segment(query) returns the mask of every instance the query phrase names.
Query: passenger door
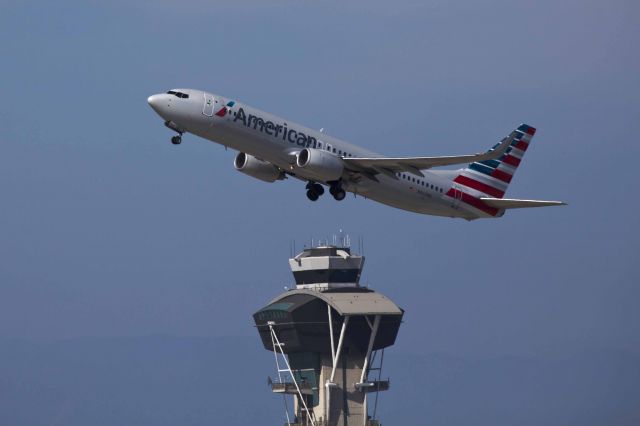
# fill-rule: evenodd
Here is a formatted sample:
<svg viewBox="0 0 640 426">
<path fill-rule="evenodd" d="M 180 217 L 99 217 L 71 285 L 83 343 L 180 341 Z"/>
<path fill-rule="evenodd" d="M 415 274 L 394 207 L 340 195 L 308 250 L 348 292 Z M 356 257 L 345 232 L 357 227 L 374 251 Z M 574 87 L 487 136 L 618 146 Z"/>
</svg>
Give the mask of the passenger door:
<svg viewBox="0 0 640 426">
<path fill-rule="evenodd" d="M 452 206 L 454 209 L 458 209 L 460 205 L 460 203 L 462 199 L 462 193 L 459 188 L 459 187 L 455 182 L 452 187 L 453 191 L 453 199 Z"/>
<path fill-rule="evenodd" d="M 214 99 L 212 95 L 208 93 L 204 93 L 204 102 L 203 111 L 202 113 L 206 116 L 212 117 L 214 113 L 214 107 L 215 103 Z"/>
</svg>

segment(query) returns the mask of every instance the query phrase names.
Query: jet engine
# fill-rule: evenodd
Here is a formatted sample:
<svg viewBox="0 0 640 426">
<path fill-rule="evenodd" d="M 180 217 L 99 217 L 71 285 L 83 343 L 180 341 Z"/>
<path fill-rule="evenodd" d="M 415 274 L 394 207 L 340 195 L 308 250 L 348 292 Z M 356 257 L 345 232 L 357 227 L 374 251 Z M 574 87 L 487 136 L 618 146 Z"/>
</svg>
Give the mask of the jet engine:
<svg viewBox="0 0 640 426">
<path fill-rule="evenodd" d="M 234 166 L 236 170 L 263 181 L 271 183 L 277 180 L 284 179 L 284 173 L 279 168 L 272 164 L 261 160 L 251 155 L 241 152 L 236 157 L 234 161 Z"/>
<path fill-rule="evenodd" d="M 344 168 L 342 160 L 337 156 L 329 152 L 317 149 L 305 148 L 298 153 L 296 160 L 297 166 L 303 170 L 315 180 L 327 182 L 339 180 L 342 176 Z"/>
</svg>

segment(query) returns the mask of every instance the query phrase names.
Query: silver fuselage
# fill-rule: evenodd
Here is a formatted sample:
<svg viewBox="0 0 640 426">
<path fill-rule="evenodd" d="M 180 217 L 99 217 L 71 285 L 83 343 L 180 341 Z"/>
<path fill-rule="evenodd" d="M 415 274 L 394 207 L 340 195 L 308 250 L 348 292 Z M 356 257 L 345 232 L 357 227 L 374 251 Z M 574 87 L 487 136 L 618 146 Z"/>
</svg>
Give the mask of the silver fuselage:
<svg viewBox="0 0 640 426">
<path fill-rule="evenodd" d="M 324 182 L 306 174 L 305 169 L 296 166 L 295 157 L 303 148 L 317 148 L 327 150 L 341 157 L 382 157 L 382 155 L 336 138 L 234 100 L 199 90 L 185 89 L 174 89 L 190 96 L 186 100 L 170 94 L 159 94 L 151 96 L 148 101 L 152 108 L 177 131 L 190 133 L 238 151 L 246 153 L 275 165 L 290 175 L 305 181 Z M 423 214 L 463 218 L 469 220 L 489 216 L 468 208 L 456 198 L 446 195 L 449 190 L 456 185 L 453 180 L 457 172 L 445 170 L 423 170 L 424 177 L 399 172 L 397 179 L 381 174 L 371 179 L 346 171 L 342 179 L 345 190 L 396 208 Z M 223 108 L 226 112 L 220 113 Z"/>
</svg>

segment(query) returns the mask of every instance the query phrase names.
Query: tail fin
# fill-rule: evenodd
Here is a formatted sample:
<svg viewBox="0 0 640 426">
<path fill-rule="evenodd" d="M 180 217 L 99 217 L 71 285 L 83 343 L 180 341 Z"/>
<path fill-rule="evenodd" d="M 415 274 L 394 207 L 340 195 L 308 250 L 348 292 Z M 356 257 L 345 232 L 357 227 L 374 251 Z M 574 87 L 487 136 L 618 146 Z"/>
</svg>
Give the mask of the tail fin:
<svg viewBox="0 0 640 426">
<path fill-rule="evenodd" d="M 467 193 L 467 187 L 471 193 L 479 197 L 484 197 L 503 198 L 504 195 L 537 129 L 522 123 L 518 128 L 509 135 L 514 138 L 512 144 L 503 155 L 497 159 L 471 163 L 467 168 L 461 170 L 461 172 L 454 180 L 458 185 L 466 187 L 462 190 Z M 495 149 L 500 144 L 496 144 L 491 150 Z"/>
</svg>

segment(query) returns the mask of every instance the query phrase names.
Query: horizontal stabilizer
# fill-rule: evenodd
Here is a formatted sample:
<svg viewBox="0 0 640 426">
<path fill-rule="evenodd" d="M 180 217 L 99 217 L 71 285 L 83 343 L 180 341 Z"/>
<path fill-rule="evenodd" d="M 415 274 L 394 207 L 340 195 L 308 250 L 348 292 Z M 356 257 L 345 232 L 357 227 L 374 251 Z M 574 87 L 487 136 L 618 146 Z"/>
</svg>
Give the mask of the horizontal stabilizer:
<svg viewBox="0 0 640 426">
<path fill-rule="evenodd" d="M 490 198 L 488 197 L 482 197 L 481 200 L 488 206 L 500 209 L 504 209 L 527 208 L 535 207 L 556 206 L 566 205 L 566 203 L 559 201 L 530 200 L 510 199 Z"/>
</svg>

